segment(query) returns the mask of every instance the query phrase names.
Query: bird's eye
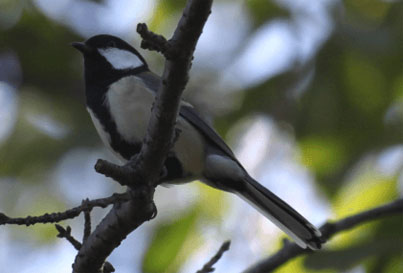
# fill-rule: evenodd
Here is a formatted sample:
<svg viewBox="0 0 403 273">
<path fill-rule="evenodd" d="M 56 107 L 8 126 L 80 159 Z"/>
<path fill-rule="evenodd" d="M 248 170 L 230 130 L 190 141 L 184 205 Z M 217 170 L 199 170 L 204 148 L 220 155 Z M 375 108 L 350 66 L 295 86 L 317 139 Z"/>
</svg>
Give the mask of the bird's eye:
<svg viewBox="0 0 403 273">
<path fill-rule="evenodd" d="M 115 41 L 110 41 L 107 43 L 107 47 L 116 47 L 116 45 Z"/>
</svg>

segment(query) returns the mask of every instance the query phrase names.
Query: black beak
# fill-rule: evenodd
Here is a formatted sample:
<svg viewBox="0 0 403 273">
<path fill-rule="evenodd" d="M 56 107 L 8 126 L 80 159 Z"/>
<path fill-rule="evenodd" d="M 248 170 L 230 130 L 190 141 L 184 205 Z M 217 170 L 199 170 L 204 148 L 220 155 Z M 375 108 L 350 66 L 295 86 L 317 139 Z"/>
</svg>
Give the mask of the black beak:
<svg viewBox="0 0 403 273">
<path fill-rule="evenodd" d="M 90 47 L 83 42 L 74 42 L 70 44 L 72 45 L 72 46 L 78 50 L 83 54 L 85 55 L 86 54 L 92 52 L 91 47 Z"/>
</svg>

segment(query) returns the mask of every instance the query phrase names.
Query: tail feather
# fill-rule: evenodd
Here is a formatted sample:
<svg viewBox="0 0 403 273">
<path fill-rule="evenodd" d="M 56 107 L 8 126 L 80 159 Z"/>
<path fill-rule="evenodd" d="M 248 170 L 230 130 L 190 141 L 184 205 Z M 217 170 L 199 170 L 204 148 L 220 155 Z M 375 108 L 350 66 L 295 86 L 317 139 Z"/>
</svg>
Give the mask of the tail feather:
<svg viewBox="0 0 403 273">
<path fill-rule="evenodd" d="M 316 228 L 307 220 L 290 206 L 270 191 L 261 185 L 251 177 L 248 177 L 245 181 L 247 185 L 243 191 L 237 193 L 241 197 L 245 199 L 260 211 L 286 233 L 295 240 L 298 245 L 303 248 L 309 247 L 311 249 L 316 250 L 321 248 L 322 241 L 320 240 L 321 232 Z"/>
</svg>

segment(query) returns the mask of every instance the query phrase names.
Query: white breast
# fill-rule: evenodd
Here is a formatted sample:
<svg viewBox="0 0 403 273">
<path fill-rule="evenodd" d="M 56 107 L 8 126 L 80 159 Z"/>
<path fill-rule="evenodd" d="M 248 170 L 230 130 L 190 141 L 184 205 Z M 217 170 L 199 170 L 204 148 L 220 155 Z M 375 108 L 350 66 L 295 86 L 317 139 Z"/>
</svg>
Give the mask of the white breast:
<svg viewBox="0 0 403 273">
<path fill-rule="evenodd" d="M 116 124 L 118 133 L 123 136 L 126 141 L 131 142 L 137 142 L 142 141 L 146 132 L 151 113 L 151 109 L 154 98 L 154 94 L 147 89 L 141 80 L 134 76 L 130 76 L 122 79 L 112 85 L 107 93 L 105 102 L 109 105 L 110 113 Z M 194 127 L 181 117 L 179 117 L 176 126 L 182 131 L 174 147 L 174 150 L 176 155 L 186 171 L 195 175 L 196 177 L 202 174 L 204 162 L 204 158 L 203 139 Z"/>
<path fill-rule="evenodd" d="M 118 133 L 123 136 L 124 139 L 129 142 L 133 142 L 142 141 L 145 134 L 150 116 L 152 104 L 154 99 L 154 94 L 148 90 L 140 79 L 134 76 L 128 76 L 130 77 L 125 77 L 111 85 L 106 97 L 105 103 L 108 104 L 111 115 L 116 124 Z"/>
</svg>

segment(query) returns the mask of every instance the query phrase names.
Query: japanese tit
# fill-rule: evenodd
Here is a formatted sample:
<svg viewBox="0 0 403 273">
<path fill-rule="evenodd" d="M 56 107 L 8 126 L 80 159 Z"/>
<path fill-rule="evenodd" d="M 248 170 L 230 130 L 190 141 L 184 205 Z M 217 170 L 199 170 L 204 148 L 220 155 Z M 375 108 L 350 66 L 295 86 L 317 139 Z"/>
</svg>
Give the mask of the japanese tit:
<svg viewBox="0 0 403 273">
<path fill-rule="evenodd" d="M 87 109 L 99 135 L 103 142 L 121 161 L 126 162 L 135 154 L 139 152 L 148 124 L 155 95 L 161 84 L 161 78 L 150 71 L 145 59 L 134 48 L 124 41 L 116 37 L 108 35 L 97 35 L 84 42 L 78 42 L 71 44 L 81 52 L 84 58 L 84 72 Z M 166 175 L 162 178 L 164 183 L 177 184 L 199 180 L 212 187 L 236 194 L 249 202 L 286 233 L 293 238 L 298 245 L 303 248 L 317 249 L 321 247 L 321 232 L 286 203 L 251 177 L 237 159 L 231 150 L 217 133 L 201 118 L 190 104 L 182 101 L 176 125 L 181 132 L 171 152 L 165 162 Z"/>
</svg>

